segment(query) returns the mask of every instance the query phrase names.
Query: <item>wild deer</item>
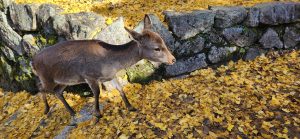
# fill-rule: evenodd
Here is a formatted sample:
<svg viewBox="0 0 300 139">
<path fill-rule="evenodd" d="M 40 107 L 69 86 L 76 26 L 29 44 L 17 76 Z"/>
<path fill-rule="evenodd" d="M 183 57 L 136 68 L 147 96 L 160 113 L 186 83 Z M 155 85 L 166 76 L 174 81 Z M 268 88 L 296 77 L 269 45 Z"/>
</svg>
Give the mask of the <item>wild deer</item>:
<svg viewBox="0 0 300 139">
<path fill-rule="evenodd" d="M 34 56 L 32 63 L 32 68 L 35 74 L 39 79 L 41 83 L 40 91 L 45 105 L 45 114 L 49 113 L 49 105 L 46 96 L 46 92 L 53 92 L 64 105 L 72 117 L 76 114 L 66 101 L 63 95 L 63 90 L 68 86 L 84 83 L 87 83 L 93 92 L 95 100 L 95 105 L 94 114 L 98 120 L 101 116 L 99 108 L 99 96 L 100 92 L 99 83 L 112 80 L 117 84 L 117 88 L 125 104 L 129 111 L 134 111 L 136 110 L 129 102 L 126 96 L 115 77 L 115 74 L 120 70 L 128 67 L 136 63 L 142 59 L 169 64 L 174 64 L 176 60 L 174 56 L 169 51 L 160 35 L 150 30 L 152 27 L 151 21 L 148 15 L 145 15 L 144 22 L 144 28 L 141 34 L 125 27 L 129 34 L 132 36 L 133 40 L 123 45 L 114 45 L 106 43 L 100 40 L 77 40 L 61 42 L 44 49 Z"/>
</svg>

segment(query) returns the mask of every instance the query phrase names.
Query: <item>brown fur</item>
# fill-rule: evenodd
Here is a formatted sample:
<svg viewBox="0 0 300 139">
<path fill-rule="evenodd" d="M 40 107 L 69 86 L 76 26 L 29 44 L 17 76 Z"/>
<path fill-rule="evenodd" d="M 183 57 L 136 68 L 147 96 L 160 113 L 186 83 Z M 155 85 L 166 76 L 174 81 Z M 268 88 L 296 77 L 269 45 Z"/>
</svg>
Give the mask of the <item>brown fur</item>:
<svg viewBox="0 0 300 139">
<path fill-rule="evenodd" d="M 50 47 L 45 48 L 34 57 L 32 63 L 33 71 L 39 78 L 41 82 L 41 86 L 42 97 L 45 103 L 45 113 L 49 112 L 49 106 L 46 97 L 45 92 L 53 92 L 63 103 L 71 115 L 76 115 L 74 111 L 65 100 L 62 94 L 65 87 L 70 85 L 74 85 L 82 83 L 88 83 L 93 92 L 95 97 L 95 113 L 98 118 L 101 117 L 99 110 L 99 103 L 98 101 L 100 92 L 98 82 L 102 82 L 111 80 L 115 78 L 115 74 L 120 70 L 128 67 L 134 64 L 140 60 L 144 59 L 171 64 L 175 62 L 174 56 L 170 53 L 161 37 L 156 33 L 150 31 L 151 27 L 151 22 L 148 16 L 145 16 L 145 29 L 141 34 L 131 30 L 126 29 L 134 39 L 134 40 L 122 45 L 114 45 L 108 44 L 99 40 L 79 40 L 62 42 Z M 129 110 L 135 110 L 135 108 L 131 106 L 120 86 L 117 87 L 124 102 Z"/>
</svg>

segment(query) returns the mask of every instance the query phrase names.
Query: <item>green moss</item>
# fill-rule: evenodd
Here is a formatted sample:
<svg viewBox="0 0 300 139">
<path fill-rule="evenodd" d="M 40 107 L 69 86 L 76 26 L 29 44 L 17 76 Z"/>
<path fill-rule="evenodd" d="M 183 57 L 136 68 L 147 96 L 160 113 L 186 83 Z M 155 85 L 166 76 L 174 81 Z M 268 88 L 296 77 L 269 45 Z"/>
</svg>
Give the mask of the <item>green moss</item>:
<svg viewBox="0 0 300 139">
<path fill-rule="evenodd" d="M 148 60 L 143 60 L 143 61 L 139 63 L 132 67 L 128 68 L 126 73 L 130 82 L 134 82 L 143 83 L 147 82 L 151 79 L 151 75 L 155 72 L 155 69 L 151 62 L 147 61 Z"/>
<path fill-rule="evenodd" d="M 19 64 L 19 68 L 21 72 L 25 73 L 29 76 L 31 77 L 31 73 L 32 73 L 30 65 L 30 60 L 25 58 L 22 56 L 23 57 L 18 57 Z"/>
<path fill-rule="evenodd" d="M 244 26 L 239 26 L 242 27 L 244 35 L 245 34 L 249 34 L 247 33 L 252 32 L 259 35 L 260 33 L 259 29 L 255 28 L 251 28 Z"/>
<path fill-rule="evenodd" d="M 35 79 L 33 76 L 32 71 L 30 65 L 30 61 L 31 59 L 27 56 L 22 56 L 14 55 L 14 59 L 13 60 L 8 57 L 7 57 L 5 53 L 0 53 L 0 76 L 2 80 L 0 87 L 1 86 L 7 89 L 11 90 L 11 89 L 16 91 L 21 90 L 26 90 L 34 93 L 37 92 L 37 88 L 35 84 Z"/>
<path fill-rule="evenodd" d="M 50 36 L 48 39 L 47 43 L 50 45 L 55 45 L 53 44 L 57 43 L 57 37 L 55 36 Z"/>
<path fill-rule="evenodd" d="M 57 37 L 55 36 L 51 36 L 47 37 L 47 38 L 43 36 L 40 34 L 35 37 L 35 38 L 37 42 L 37 44 L 40 44 L 40 47 L 46 47 L 44 46 L 55 45 L 53 44 L 57 43 Z"/>
<path fill-rule="evenodd" d="M 38 38 L 40 41 L 42 45 L 46 45 L 47 44 L 47 40 L 43 37 L 41 36 L 37 36 L 40 38 Z"/>
<path fill-rule="evenodd" d="M 13 70 L 11 66 L 11 65 L 8 64 L 4 58 L 4 56 L 3 58 L 0 54 L 0 71 L 1 75 L 5 76 L 5 77 L 10 79 L 8 80 L 12 80 L 13 78 Z"/>
<path fill-rule="evenodd" d="M 25 81 L 29 80 L 28 76 L 25 75 L 27 74 L 20 74 L 22 75 L 18 75 L 14 77 L 15 80 L 19 82 L 24 81 Z"/>
<path fill-rule="evenodd" d="M 22 89 L 23 91 L 23 89 L 28 91 L 33 94 L 37 93 L 38 91 L 35 80 L 34 78 L 30 77 L 25 73 L 21 73 L 20 75 L 16 75 L 14 78 L 14 81 L 17 81 L 15 82 L 18 86 L 18 90 Z"/>
<path fill-rule="evenodd" d="M 247 51 L 243 48 L 240 48 L 239 53 L 245 53 Z"/>
<path fill-rule="evenodd" d="M 24 89 L 31 92 L 33 94 L 37 92 L 36 82 L 34 76 L 33 76 L 31 68 L 29 62 L 30 64 L 30 59 L 26 58 L 26 57 L 21 56 L 17 58 L 18 63 L 17 63 L 13 66 L 15 67 L 14 70 L 13 75 L 10 77 L 13 77 L 13 80 L 17 85 L 19 89 Z"/>
<path fill-rule="evenodd" d="M 5 7 L 4 6 L 2 2 L 0 2 L 0 10 L 3 11 Z"/>
</svg>

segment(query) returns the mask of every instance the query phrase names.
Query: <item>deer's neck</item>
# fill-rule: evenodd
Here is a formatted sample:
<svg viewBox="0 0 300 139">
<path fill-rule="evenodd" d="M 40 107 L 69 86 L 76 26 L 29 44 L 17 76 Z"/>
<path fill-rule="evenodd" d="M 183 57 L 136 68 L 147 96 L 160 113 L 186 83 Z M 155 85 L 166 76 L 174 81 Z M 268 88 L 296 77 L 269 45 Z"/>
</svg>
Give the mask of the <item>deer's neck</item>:
<svg viewBox="0 0 300 139">
<path fill-rule="evenodd" d="M 133 65 L 142 59 L 142 54 L 141 50 L 140 45 L 137 41 L 133 40 L 129 42 L 125 44 L 124 44 L 121 46 L 116 46 L 119 47 L 123 47 L 124 49 L 120 51 L 115 52 L 110 55 L 110 58 L 113 58 L 117 65 L 115 65 L 116 70 L 119 71 L 119 70 L 127 68 Z"/>
</svg>

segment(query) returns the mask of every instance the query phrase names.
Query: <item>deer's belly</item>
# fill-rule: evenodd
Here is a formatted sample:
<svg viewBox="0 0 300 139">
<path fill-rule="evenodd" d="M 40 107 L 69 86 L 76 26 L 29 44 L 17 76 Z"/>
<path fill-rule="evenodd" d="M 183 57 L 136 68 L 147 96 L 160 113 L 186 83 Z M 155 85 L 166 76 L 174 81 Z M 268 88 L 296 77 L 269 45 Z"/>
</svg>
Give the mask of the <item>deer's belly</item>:
<svg viewBox="0 0 300 139">
<path fill-rule="evenodd" d="M 75 85 L 83 83 L 85 83 L 85 82 L 84 78 L 81 77 L 77 75 L 77 76 L 75 75 L 71 75 L 73 76 L 64 76 L 58 77 L 54 79 L 55 83 L 60 84 L 67 85 L 72 86 L 70 85 Z"/>
<path fill-rule="evenodd" d="M 103 82 L 113 80 L 111 79 L 115 78 L 117 70 L 116 72 L 116 70 L 112 68 L 113 69 L 103 69 L 101 73 L 101 74 L 102 75 L 97 78 L 99 82 L 100 81 Z"/>
<path fill-rule="evenodd" d="M 66 85 L 70 86 L 79 84 L 84 83 L 86 82 L 83 80 L 75 80 L 69 79 L 67 80 L 55 80 L 55 83 L 59 84 Z"/>
</svg>

